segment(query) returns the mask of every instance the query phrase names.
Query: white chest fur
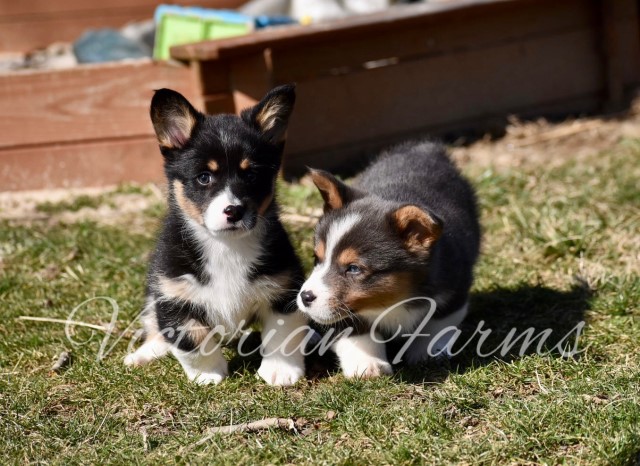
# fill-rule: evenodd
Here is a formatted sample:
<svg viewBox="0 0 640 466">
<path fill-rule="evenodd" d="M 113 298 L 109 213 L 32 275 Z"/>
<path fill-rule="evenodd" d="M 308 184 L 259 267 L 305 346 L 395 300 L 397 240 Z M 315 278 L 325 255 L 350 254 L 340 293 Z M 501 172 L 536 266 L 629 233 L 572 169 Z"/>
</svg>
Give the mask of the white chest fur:
<svg viewBox="0 0 640 466">
<path fill-rule="evenodd" d="M 189 273 L 173 279 L 163 279 L 160 283 L 161 292 L 166 296 L 183 299 L 206 308 L 211 325 L 222 325 L 229 329 L 234 328 L 244 321 L 249 321 L 255 313 L 265 310 L 271 298 L 282 290 L 276 280 L 266 278 L 250 279 L 251 272 L 259 265 L 259 259 L 262 252 L 261 242 L 262 232 L 259 225 L 247 234 L 240 236 L 228 236 L 214 237 L 197 225 L 192 225 L 201 249 L 201 255 L 208 282 L 202 283 Z"/>
</svg>

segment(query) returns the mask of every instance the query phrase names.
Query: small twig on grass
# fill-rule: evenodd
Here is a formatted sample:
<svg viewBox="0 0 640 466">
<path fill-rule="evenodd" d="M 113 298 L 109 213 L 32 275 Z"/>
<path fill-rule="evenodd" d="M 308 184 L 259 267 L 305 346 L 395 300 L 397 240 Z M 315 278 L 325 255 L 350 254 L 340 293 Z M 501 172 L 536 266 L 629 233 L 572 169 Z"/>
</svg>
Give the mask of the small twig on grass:
<svg viewBox="0 0 640 466">
<path fill-rule="evenodd" d="M 143 450 L 146 454 L 147 453 L 149 449 L 148 436 L 146 428 L 143 425 L 141 428 L 142 441 L 143 445 Z"/>
<path fill-rule="evenodd" d="M 257 421 L 225 426 L 214 427 L 207 429 L 207 435 L 194 444 L 198 446 L 209 441 L 215 434 L 229 434 L 237 432 L 246 432 L 250 433 L 271 428 L 273 427 L 289 431 L 295 431 L 296 429 L 294 420 L 290 418 L 268 418 Z"/>
<path fill-rule="evenodd" d="M 56 323 L 60 323 L 69 325 L 85 327 L 105 332 L 106 333 L 110 333 L 111 331 L 108 327 L 100 325 L 96 325 L 83 322 L 69 320 L 63 319 L 56 319 L 39 317 L 25 316 L 19 316 L 18 319 L 20 320 L 42 322 Z"/>
</svg>

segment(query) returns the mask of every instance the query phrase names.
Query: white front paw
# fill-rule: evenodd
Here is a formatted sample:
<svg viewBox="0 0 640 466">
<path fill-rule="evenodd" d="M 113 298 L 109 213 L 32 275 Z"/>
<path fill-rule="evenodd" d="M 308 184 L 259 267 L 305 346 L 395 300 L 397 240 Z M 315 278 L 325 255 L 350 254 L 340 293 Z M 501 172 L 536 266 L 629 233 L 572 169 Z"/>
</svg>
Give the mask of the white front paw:
<svg viewBox="0 0 640 466">
<path fill-rule="evenodd" d="M 341 361 L 344 376 L 348 378 L 375 378 L 384 375 L 391 375 L 393 372 L 391 364 L 385 360 L 377 358 L 370 358 L 364 359 L 364 358 L 357 361 L 348 361 L 350 362 Z"/>
<path fill-rule="evenodd" d="M 201 385 L 218 384 L 224 380 L 228 374 L 228 369 L 226 361 L 220 356 L 209 359 L 205 357 L 188 359 L 184 358 L 180 361 L 189 380 L 197 384 Z"/>
<path fill-rule="evenodd" d="M 214 384 L 216 385 L 223 381 L 227 376 L 227 373 L 217 372 L 210 372 L 208 373 L 199 373 L 193 377 L 189 377 L 193 382 L 199 385 L 203 385 Z"/>
<path fill-rule="evenodd" d="M 258 371 L 258 375 L 270 385 L 279 386 L 288 386 L 293 385 L 305 375 L 304 361 L 298 361 L 294 359 L 287 359 L 279 357 L 265 357 L 262 361 L 261 365 Z"/>
<path fill-rule="evenodd" d="M 124 359 L 124 363 L 126 366 L 133 367 L 137 367 L 145 364 L 149 362 L 150 361 L 146 358 L 141 358 L 138 354 L 134 353 L 133 353 L 126 355 Z"/>
</svg>

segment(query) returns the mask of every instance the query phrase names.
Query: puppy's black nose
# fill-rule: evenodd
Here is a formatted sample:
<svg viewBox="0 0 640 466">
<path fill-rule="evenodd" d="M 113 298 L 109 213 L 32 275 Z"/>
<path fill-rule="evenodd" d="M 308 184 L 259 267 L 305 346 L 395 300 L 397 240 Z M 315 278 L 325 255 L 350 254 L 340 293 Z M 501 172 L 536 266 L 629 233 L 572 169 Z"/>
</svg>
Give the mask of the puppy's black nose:
<svg viewBox="0 0 640 466">
<path fill-rule="evenodd" d="M 242 219 L 245 212 L 244 206 L 240 205 L 228 205 L 223 211 L 224 214 L 227 215 L 227 221 L 230 223 L 234 223 Z"/>
<path fill-rule="evenodd" d="M 317 298 L 315 294 L 311 291 L 307 290 L 308 291 L 302 291 L 300 295 L 303 303 L 306 306 L 308 306 Z"/>
</svg>

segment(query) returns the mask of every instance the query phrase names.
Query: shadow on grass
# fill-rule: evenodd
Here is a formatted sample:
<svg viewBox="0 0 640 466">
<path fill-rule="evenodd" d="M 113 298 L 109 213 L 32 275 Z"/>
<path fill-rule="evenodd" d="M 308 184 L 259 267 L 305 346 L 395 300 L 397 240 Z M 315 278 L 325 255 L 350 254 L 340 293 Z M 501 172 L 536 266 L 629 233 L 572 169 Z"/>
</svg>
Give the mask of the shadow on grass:
<svg viewBox="0 0 640 466">
<path fill-rule="evenodd" d="M 592 293 L 586 283 L 578 282 L 569 290 L 561 291 L 539 285 L 525 285 L 514 288 L 497 288 L 471 294 L 470 312 L 461 329 L 462 333 L 453 348 L 455 356 L 450 360 L 434 360 L 417 367 L 402 367 L 398 375 L 404 382 L 423 383 L 444 381 L 450 372 L 463 373 L 497 360 L 508 362 L 540 352 L 563 357 L 572 357 L 565 354 L 573 350 L 578 350 L 577 358 L 581 349 L 579 328 L 585 321 L 585 313 L 590 307 Z M 479 329 L 490 331 L 485 339 Z"/>
<path fill-rule="evenodd" d="M 585 312 L 589 309 L 592 293 L 585 283 L 578 282 L 569 290 L 561 291 L 546 287 L 526 285 L 513 288 L 497 288 L 472 294 L 469 315 L 463 324 L 461 334 L 453 348 L 455 355 L 452 359 L 437 359 L 428 361 L 419 366 L 406 366 L 401 363 L 397 366 L 396 377 L 404 383 L 438 383 L 444 381 L 451 372 L 463 373 L 497 360 L 510 361 L 539 352 L 549 352 L 563 358 L 560 349 L 581 349 L 580 341 L 576 342 L 577 328 L 584 319 Z M 307 375 L 309 379 L 320 379 L 336 373 L 339 369 L 338 361 L 333 352 L 329 351 L 322 355 L 314 353 L 306 357 Z M 261 359 L 258 353 L 260 338 L 259 332 L 253 332 L 243 345 L 243 351 L 255 352 L 249 357 L 233 356 L 229 367 L 232 372 L 248 370 L 255 371 L 259 366 Z M 403 343 L 390 343 L 387 349 L 389 360 L 393 359 Z M 526 331 L 530 331 L 529 344 L 526 344 Z"/>
</svg>

